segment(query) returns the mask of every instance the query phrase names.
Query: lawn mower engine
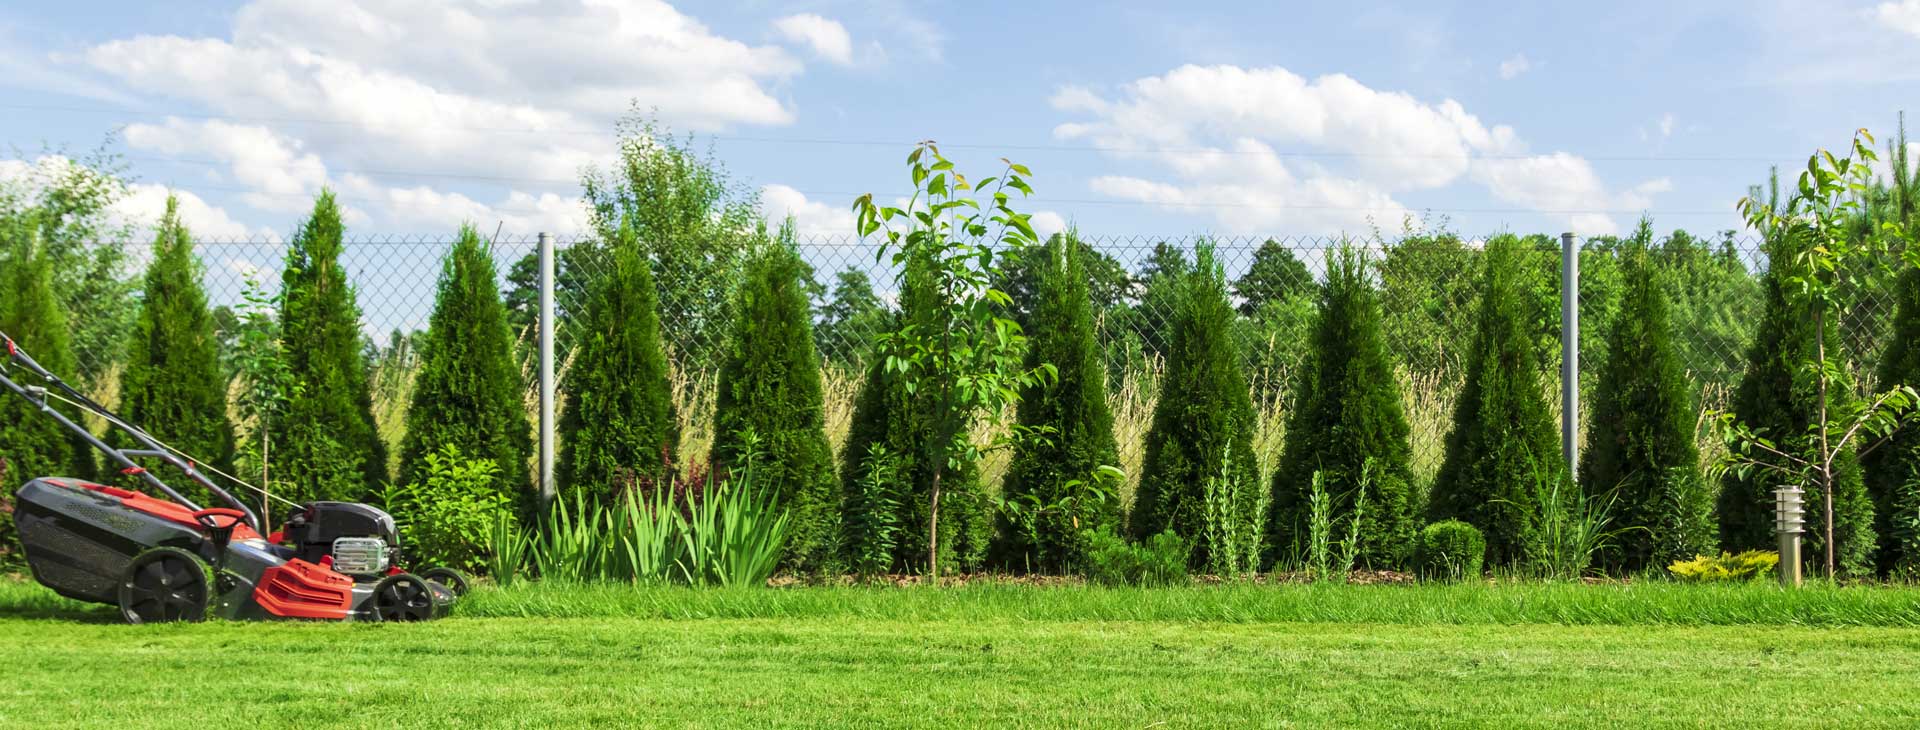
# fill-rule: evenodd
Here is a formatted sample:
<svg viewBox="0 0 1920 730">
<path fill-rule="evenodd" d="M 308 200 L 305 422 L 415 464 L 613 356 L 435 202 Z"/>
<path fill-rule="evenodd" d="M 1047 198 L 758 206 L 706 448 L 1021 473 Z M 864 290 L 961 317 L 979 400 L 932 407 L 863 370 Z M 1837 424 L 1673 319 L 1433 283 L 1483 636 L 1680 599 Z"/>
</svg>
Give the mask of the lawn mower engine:
<svg viewBox="0 0 1920 730">
<path fill-rule="evenodd" d="M 440 567 L 413 574 L 400 569 L 403 555 L 397 527 L 389 513 L 365 504 L 325 501 L 294 505 L 282 528 L 264 536 L 260 520 L 246 504 L 204 476 L 198 466 L 52 376 L 1 334 L 7 357 L 0 360 L 0 388 L 25 398 L 80 439 L 105 454 L 122 475 L 163 496 L 73 478 L 47 477 L 30 480 L 16 492 L 14 520 L 31 571 L 38 582 L 71 599 L 116 605 L 128 622 L 195 621 L 212 616 L 234 619 L 301 619 L 355 621 L 416 621 L 439 617 L 468 589 L 468 579 L 457 571 Z M 48 403 L 51 398 L 105 419 L 147 449 L 115 449 Z M 135 458 L 160 459 L 228 506 L 204 509 L 135 462 Z M 49 384 L 31 388 L 8 377 L 7 364 L 20 365 Z"/>
</svg>

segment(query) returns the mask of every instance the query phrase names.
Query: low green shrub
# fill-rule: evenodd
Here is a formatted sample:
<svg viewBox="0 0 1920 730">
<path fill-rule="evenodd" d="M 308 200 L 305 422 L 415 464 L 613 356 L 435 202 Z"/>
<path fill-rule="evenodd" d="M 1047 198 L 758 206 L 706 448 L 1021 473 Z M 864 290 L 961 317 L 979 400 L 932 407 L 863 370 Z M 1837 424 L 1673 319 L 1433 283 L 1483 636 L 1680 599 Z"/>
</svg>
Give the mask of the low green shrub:
<svg viewBox="0 0 1920 730">
<path fill-rule="evenodd" d="M 13 503 L 10 495 L 0 494 L 0 576 L 22 572 L 26 570 L 25 555 L 19 542 L 13 519 Z"/>
<path fill-rule="evenodd" d="M 1481 575 L 1486 551 L 1485 537 L 1478 528 L 1457 520 L 1446 520 L 1428 525 L 1419 535 L 1415 553 L 1415 569 L 1423 579 L 1453 581 L 1477 578 Z"/>
<path fill-rule="evenodd" d="M 1677 561 L 1670 565 L 1669 571 L 1677 579 L 1683 582 L 1728 582 L 1749 581 L 1765 577 L 1777 567 L 1779 560 L 1778 552 L 1754 550 L 1733 554 L 1723 552 L 1716 556 L 1698 555 L 1691 560 Z"/>
<path fill-rule="evenodd" d="M 382 502 L 401 527 L 404 550 L 415 570 L 444 565 L 469 572 L 479 572 L 490 568 L 487 553 L 495 524 L 503 519 L 511 520 L 517 506 L 513 495 L 496 488 L 500 468 L 490 459 L 465 459 L 458 448 L 449 444 L 424 456 L 423 478 L 412 484 L 390 485 L 382 495 Z"/>
<path fill-rule="evenodd" d="M 1113 532 L 1089 530 L 1081 534 L 1086 547 L 1083 571 L 1090 583 L 1109 586 L 1170 586 L 1184 584 L 1188 576 L 1189 545 L 1171 530 L 1162 532 L 1139 544 L 1133 544 Z"/>
</svg>

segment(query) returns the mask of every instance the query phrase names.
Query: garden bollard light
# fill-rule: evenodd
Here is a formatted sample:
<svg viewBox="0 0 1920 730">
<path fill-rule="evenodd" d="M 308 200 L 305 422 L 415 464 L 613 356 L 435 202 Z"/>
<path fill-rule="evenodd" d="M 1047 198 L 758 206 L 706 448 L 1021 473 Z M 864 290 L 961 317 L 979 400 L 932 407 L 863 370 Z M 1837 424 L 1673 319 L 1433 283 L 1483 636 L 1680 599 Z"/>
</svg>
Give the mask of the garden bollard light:
<svg viewBox="0 0 1920 730">
<path fill-rule="evenodd" d="M 1804 528 L 1804 491 L 1791 485 L 1774 489 L 1775 503 L 1776 531 L 1779 542 L 1779 568 L 1781 584 L 1785 587 L 1797 587 L 1801 585 L 1801 564 L 1799 535 Z"/>
</svg>

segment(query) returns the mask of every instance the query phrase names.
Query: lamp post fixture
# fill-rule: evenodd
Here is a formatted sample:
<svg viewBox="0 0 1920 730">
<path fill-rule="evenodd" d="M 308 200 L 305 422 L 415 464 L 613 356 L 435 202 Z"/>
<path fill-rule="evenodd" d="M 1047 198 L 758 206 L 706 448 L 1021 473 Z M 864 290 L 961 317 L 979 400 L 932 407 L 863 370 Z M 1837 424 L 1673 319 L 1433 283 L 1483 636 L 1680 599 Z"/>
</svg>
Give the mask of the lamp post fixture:
<svg viewBox="0 0 1920 730">
<path fill-rule="evenodd" d="M 1779 571 L 1781 585 L 1785 587 L 1798 587 L 1802 584 L 1800 540 L 1799 536 L 1804 527 L 1804 491 L 1794 486 L 1785 486 L 1774 489 L 1775 524 L 1779 545 Z"/>
</svg>

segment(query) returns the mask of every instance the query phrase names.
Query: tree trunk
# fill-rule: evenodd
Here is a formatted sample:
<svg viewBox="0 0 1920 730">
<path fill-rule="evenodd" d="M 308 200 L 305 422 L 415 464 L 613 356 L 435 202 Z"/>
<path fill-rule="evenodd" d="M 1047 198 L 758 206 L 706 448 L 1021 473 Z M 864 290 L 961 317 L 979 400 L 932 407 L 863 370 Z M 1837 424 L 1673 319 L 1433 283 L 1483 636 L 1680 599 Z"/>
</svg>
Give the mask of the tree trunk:
<svg viewBox="0 0 1920 730">
<path fill-rule="evenodd" d="M 262 427 L 262 444 L 261 463 L 262 471 L 260 487 L 261 512 L 260 517 L 263 529 L 272 526 L 271 517 L 270 485 L 268 481 L 269 469 L 268 455 L 270 448 L 270 437 L 267 431 Z"/>
<path fill-rule="evenodd" d="M 1824 340 L 1824 307 L 1816 306 L 1815 313 L 1817 362 L 1819 367 L 1818 374 L 1818 399 L 1819 477 L 1822 491 L 1824 518 L 1824 557 L 1826 578 L 1831 581 L 1836 577 L 1836 551 L 1834 541 L 1834 505 L 1832 471 L 1832 457 L 1828 440 L 1828 384 Z"/>
<path fill-rule="evenodd" d="M 936 461 L 931 481 L 931 497 L 928 530 L 928 545 L 929 573 L 933 586 L 940 586 L 940 575 L 938 565 L 938 527 L 941 498 L 941 485 L 944 463 Z"/>
</svg>

